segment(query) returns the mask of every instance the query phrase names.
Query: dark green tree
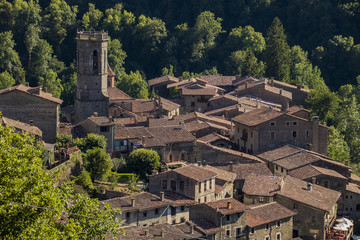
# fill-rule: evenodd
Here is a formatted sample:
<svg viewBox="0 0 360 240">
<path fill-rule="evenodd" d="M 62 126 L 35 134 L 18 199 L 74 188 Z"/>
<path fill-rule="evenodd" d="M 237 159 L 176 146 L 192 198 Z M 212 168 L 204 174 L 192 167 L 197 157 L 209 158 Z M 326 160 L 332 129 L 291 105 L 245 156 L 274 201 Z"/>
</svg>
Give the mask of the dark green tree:
<svg viewBox="0 0 360 240">
<path fill-rule="evenodd" d="M 138 98 L 147 99 L 149 95 L 149 88 L 147 83 L 144 79 L 143 81 L 141 74 L 138 71 L 134 72 L 130 72 L 130 74 L 124 74 L 121 79 L 117 83 L 117 87 L 126 93 L 130 96 L 134 98 Z"/>
<path fill-rule="evenodd" d="M 125 74 L 125 70 L 124 66 L 125 64 L 125 60 L 127 56 L 126 52 L 122 50 L 122 45 L 118 39 L 112 39 L 114 40 L 109 41 L 108 48 L 108 53 L 109 53 L 108 57 L 108 61 L 110 66 L 115 73 L 116 75 L 116 79 L 121 79 L 121 77 Z"/>
<path fill-rule="evenodd" d="M 86 138 L 81 139 L 77 142 L 76 143 L 79 147 L 82 152 L 87 152 L 87 150 L 95 148 L 100 148 L 104 150 L 105 150 L 107 145 L 106 138 L 102 135 L 95 134 L 93 133 L 89 133 Z"/>
<path fill-rule="evenodd" d="M 112 166 L 112 162 L 109 155 L 108 155 L 104 149 L 100 148 L 92 148 L 87 151 L 84 160 L 85 169 L 89 172 L 93 181 L 96 180 L 107 181 L 109 175 L 111 171 Z"/>
<path fill-rule="evenodd" d="M 58 98 L 60 98 L 63 88 L 61 84 L 61 80 L 58 77 L 57 73 L 52 70 L 53 69 L 49 69 L 46 73 L 44 77 L 39 77 L 39 84 L 50 93 L 55 97 Z"/>
<path fill-rule="evenodd" d="M 15 83 L 15 81 L 10 74 L 6 71 L 1 73 L 0 74 L 0 89 L 3 89 L 8 88 L 14 85 Z"/>
<path fill-rule="evenodd" d="M 31 55 L 33 51 L 34 48 L 37 44 L 40 39 L 39 38 L 40 28 L 32 24 L 30 24 L 25 34 L 25 45 L 28 52 L 28 69 L 30 69 L 31 63 Z"/>
<path fill-rule="evenodd" d="M 327 151 L 328 156 L 335 160 L 340 162 L 345 163 L 345 161 L 350 160 L 350 150 L 348 145 L 344 139 L 344 136 L 333 126 L 331 126 L 329 130 L 328 142 L 328 146 Z"/>
<path fill-rule="evenodd" d="M 100 30 L 99 27 L 101 23 L 101 20 L 103 16 L 103 13 L 99 10 L 95 8 L 95 4 L 89 3 L 89 8 L 88 12 L 85 13 L 82 18 L 82 26 L 87 30 Z"/>
<path fill-rule="evenodd" d="M 127 167 L 127 168 L 129 172 L 137 174 L 141 179 L 145 180 L 148 176 L 152 174 L 152 170 L 158 169 L 160 166 L 160 158 L 156 151 L 152 150 L 144 149 L 141 148 L 134 151 L 130 153 L 129 157 L 126 159 Z"/>
<path fill-rule="evenodd" d="M 93 190 L 94 190 L 94 188 L 93 183 L 91 178 L 90 173 L 85 170 L 82 170 L 80 175 L 76 177 L 75 183 L 81 186 L 86 190 L 89 192 Z"/>
<path fill-rule="evenodd" d="M 271 26 L 269 28 L 267 34 L 266 41 L 265 60 L 267 68 L 266 75 L 269 77 L 273 77 L 281 81 L 290 82 L 290 57 L 289 59 L 290 48 L 287 42 L 287 38 L 282 24 L 276 16 L 273 21 Z"/>
</svg>

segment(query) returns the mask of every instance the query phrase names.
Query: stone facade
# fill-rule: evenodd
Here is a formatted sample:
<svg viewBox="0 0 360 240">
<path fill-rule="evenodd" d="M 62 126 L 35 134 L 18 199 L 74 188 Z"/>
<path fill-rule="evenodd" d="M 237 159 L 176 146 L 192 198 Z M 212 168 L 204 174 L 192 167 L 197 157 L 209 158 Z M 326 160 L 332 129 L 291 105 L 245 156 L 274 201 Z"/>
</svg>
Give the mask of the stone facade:
<svg viewBox="0 0 360 240">
<path fill-rule="evenodd" d="M 56 98 L 45 98 L 42 96 L 52 95 L 41 91 L 41 87 L 37 87 L 36 92 L 32 93 L 26 92 L 34 89 L 21 85 L 20 85 L 6 91 L 4 90 L 0 92 L 0 112 L 6 117 L 26 123 L 30 123 L 39 128 L 42 132 L 44 141 L 50 143 L 55 143 L 59 125 L 59 106 L 62 102 L 59 98 L 55 101 L 51 100 Z"/>
<path fill-rule="evenodd" d="M 107 58 L 108 54 L 107 49 L 108 35 L 104 32 L 82 31 L 77 33 L 76 39 L 77 43 L 77 88 L 75 102 L 75 122 L 79 122 L 90 116 L 96 111 L 100 116 L 109 116 L 109 98 L 107 90 L 108 86 L 108 65 Z"/>
</svg>

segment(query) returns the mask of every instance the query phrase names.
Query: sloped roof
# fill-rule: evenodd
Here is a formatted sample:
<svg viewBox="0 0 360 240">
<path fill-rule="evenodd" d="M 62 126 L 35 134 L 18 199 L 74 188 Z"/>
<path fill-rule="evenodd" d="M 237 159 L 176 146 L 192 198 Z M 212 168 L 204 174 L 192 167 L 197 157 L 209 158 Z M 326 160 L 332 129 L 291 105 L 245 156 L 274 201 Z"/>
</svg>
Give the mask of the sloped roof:
<svg viewBox="0 0 360 240">
<path fill-rule="evenodd" d="M 247 225 L 252 228 L 253 227 L 259 226 L 265 224 L 277 221 L 291 217 L 297 214 L 276 202 L 271 202 L 273 203 L 269 203 L 261 205 L 253 206 L 248 210 L 246 210 L 247 218 Z"/>
<path fill-rule="evenodd" d="M 179 82 L 179 79 L 175 77 L 167 75 L 166 76 L 162 76 L 157 78 L 151 79 L 148 81 L 150 87 L 151 86 L 158 85 L 158 84 L 165 83 L 175 83 Z"/>
<path fill-rule="evenodd" d="M 222 214 L 225 215 L 241 212 L 245 211 L 245 210 L 249 209 L 249 207 L 242 203 L 232 198 L 225 198 L 227 199 L 223 199 L 216 201 L 204 203 L 208 206 L 214 209 L 215 209 Z M 229 209 L 229 202 L 231 206 Z"/>
<path fill-rule="evenodd" d="M 240 163 L 233 163 L 232 168 L 232 172 L 236 173 L 237 175 L 237 179 L 245 179 L 250 175 L 254 174 L 259 175 L 268 175 L 268 176 L 272 175 L 272 174 L 268 167 L 263 163 L 248 163 L 244 164 Z M 229 165 L 219 165 L 214 167 L 216 167 L 227 171 L 231 171 L 231 164 L 227 164 Z"/>
<path fill-rule="evenodd" d="M 235 122 L 249 126 L 256 126 L 263 123 L 276 118 L 280 116 L 285 114 L 284 112 L 280 112 L 273 109 L 267 108 L 259 108 L 249 112 L 243 113 L 231 119 Z"/>
<path fill-rule="evenodd" d="M 228 86 L 232 85 L 233 82 L 236 78 L 236 76 L 212 76 L 204 75 L 200 78 L 205 80 L 210 84 L 216 86 Z"/>
<path fill-rule="evenodd" d="M 214 133 L 211 133 L 200 138 L 198 138 L 198 140 L 208 143 L 214 142 L 214 141 L 222 139 L 223 140 L 230 141 L 230 139 L 217 133 L 213 132 Z"/>
<path fill-rule="evenodd" d="M 186 130 L 179 127 L 168 126 L 165 126 L 161 127 L 150 127 L 146 129 L 155 137 L 162 140 L 162 141 L 166 143 L 185 142 L 191 142 L 196 140 L 196 139 L 191 133 Z"/>
<path fill-rule="evenodd" d="M 333 206 L 335 205 L 341 194 L 342 193 L 317 185 L 313 184 L 310 191 L 308 188 L 308 183 L 305 181 L 287 175 L 284 180 L 284 183 L 280 191 L 277 192 L 277 194 L 293 200 L 325 211 L 330 211 Z"/>
<path fill-rule="evenodd" d="M 16 129 L 24 131 L 38 136 L 42 137 L 42 132 L 38 127 L 30 125 L 31 124 L 24 123 L 17 120 L 12 119 L 2 116 L 0 116 L 0 120 L 1 120 L 3 124 L 11 126 L 15 128 Z"/>
<path fill-rule="evenodd" d="M 233 182 L 237 176 L 236 173 L 231 172 L 218 168 L 208 165 L 207 164 L 204 168 L 213 172 L 217 174 L 216 179 L 218 179 L 222 180 L 226 182 Z"/>
<path fill-rule="evenodd" d="M 44 91 L 42 91 L 42 87 L 41 86 L 35 87 L 28 87 L 24 85 L 20 84 L 6 89 L 0 90 L 0 95 L 15 91 L 20 91 L 31 95 L 37 97 L 53 102 L 57 103 L 58 104 L 62 104 L 63 101 L 60 99 L 53 97 L 51 93 L 48 93 Z"/>
<path fill-rule="evenodd" d="M 132 98 L 124 92 L 116 87 L 108 87 L 107 90 L 109 98 L 110 101 L 123 100 L 132 100 Z"/>
<path fill-rule="evenodd" d="M 243 188 L 243 192 L 247 194 L 247 195 L 260 196 L 274 196 L 276 192 L 280 190 L 282 182 L 283 182 L 283 177 L 278 176 L 260 175 L 251 174 L 251 175 L 246 176 Z"/>
<path fill-rule="evenodd" d="M 346 191 L 349 191 L 360 195 L 360 186 L 356 184 L 352 183 L 348 183 L 346 186 Z"/>
<path fill-rule="evenodd" d="M 288 172 L 288 175 L 304 180 L 305 179 L 309 179 L 309 178 L 321 175 L 325 175 L 343 179 L 348 179 L 345 177 L 333 170 L 315 166 L 311 165 L 307 165 L 302 167 L 301 167 Z"/>
<path fill-rule="evenodd" d="M 167 99 L 160 97 L 161 103 L 162 108 L 167 111 L 171 111 L 175 109 L 180 108 L 180 105 Z"/>
<path fill-rule="evenodd" d="M 209 170 L 202 167 L 191 164 L 186 166 L 178 168 L 172 171 L 194 180 L 198 182 L 204 181 L 215 177 L 218 175 L 212 171 Z"/>
</svg>

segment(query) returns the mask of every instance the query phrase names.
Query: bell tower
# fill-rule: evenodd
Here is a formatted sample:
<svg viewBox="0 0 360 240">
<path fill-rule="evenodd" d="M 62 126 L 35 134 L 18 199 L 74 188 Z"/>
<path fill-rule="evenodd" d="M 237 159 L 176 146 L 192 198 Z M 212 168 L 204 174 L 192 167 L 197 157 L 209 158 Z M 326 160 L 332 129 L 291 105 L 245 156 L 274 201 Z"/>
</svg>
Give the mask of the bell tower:
<svg viewBox="0 0 360 240">
<path fill-rule="evenodd" d="M 83 120 L 97 112 L 99 116 L 109 116 L 109 99 L 107 89 L 108 85 L 107 81 L 108 75 L 107 47 L 108 41 L 108 34 L 103 31 L 78 31 L 76 36 L 77 48 L 77 87 L 75 101 L 75 122 L 77 123 Z"/>
</svg>

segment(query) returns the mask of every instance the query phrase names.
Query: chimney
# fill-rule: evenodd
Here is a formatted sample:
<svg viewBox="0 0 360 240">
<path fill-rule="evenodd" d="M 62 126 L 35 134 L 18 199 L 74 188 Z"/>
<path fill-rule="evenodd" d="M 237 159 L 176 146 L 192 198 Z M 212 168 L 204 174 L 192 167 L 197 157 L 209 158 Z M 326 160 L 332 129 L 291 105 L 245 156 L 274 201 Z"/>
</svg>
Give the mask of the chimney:
<svg viewBox="0 0 360 240">
<path fill-rule="evenodd" d="M 47 87 L 44 87 L 43 90 L 46 94 L 47 92 Z"/>
<path fill-rule="evenodd" d="M 194 226 L 192 224 L 190 227 L 190 234 L 194 234 Z"/>
<path fill-rule="evenodd" d="M 93 115 L 94 117 L 98 117 L 98 112 L 94 112 Z"/>
<path fill-rule="evenodd" d="M 319 117 L 317 116 L 313 116 L 312 119 L 312 150 L 316 152 L 320 151 L 319 150 Z"/>
<path fill-rule="evenodd" d="M 179 122 L 181 130 L 185 130 L 185 125 L 183 121 L 181 119 Z"/>
<path fill-rule="evenodd" d="M 231 201 L 228 201 L 227 204 L 227 209 L 232 209 L 232 205 Z"/>
<path fill-rule="evenodd" d="M 307 184 L 307 190 L 311 191 L 312 190 L 312 186 L 313 184 L 309 182 Z"/>
<path fill-rule="evenodd" d="M 160 197 L 161 201 L 164 201 L 164 192 L 162 192 L 164 191 L 160 192 Z"/>
<path fill-rule="evenodd" d="M 289 102 L 287 101 L 283 102 L 282 101 L 282 106 L 281 110 L 284 111 L 286 111 L 289 107 Z"/>
<path fill-rule="evenodd" d="M 312 182 L 311 180 L 312 184 L 316 184 L 316 177 L 312 177 Z"/>
<path fill-rule="evenodd" d="M 29 120 L 29 125 L 33 126 L 34 124 L 33 120 Z"/>
<path fill-rule="evenodd" d="M 349 161 L 347 160 L 345 160 L 344 164 L 346 165 L 344 166 L 349 166 Z"/>
<path fill-rule="evenodd" d="M 142 136 L 142 145 L 145 145 L 146 139 L 146 137 L 144 136 Z"/>
<path fill-rule="evenodd" d="M 274 86 L 274 77 L 269 78 L 271 79 L 270 83 L 273 88 Z"/>
<path fill-rule="evenodd" d="M 25 85 L 27 87 L 29 87 L 29 82 L 26 82 Z"/>
<path fill-rule="evenodd" d="M 249 88 L 248 87 L 248 83 L 246 81 L 245 85 L 245 89 Z"/>
<path fill-rule="evenodd" d="M 232 172 L 233 170 L 233 162 L 231 161 L 229 165 L 229 171 Z"/>
<path fill-rule="evenodd" d="M 109 117 L 109 123 L 112 123 L 113 122 L 113 118 L 111 117 Z"/>
<path fill-rule="evenodd" d="M 131 199 L 131 207 L 135 207 L 135 199 Z"/>
</svg>

